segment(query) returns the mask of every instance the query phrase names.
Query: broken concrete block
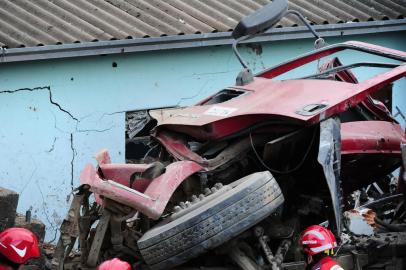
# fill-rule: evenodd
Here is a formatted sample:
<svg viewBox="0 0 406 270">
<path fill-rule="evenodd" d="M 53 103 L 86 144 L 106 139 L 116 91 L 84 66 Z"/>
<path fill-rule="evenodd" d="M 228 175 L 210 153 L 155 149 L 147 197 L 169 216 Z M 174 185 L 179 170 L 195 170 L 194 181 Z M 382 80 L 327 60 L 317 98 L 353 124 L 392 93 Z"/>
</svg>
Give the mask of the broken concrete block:
<svg viewBox="0 0 406 270">
<path fill-rule="evenodd" d="M 16 215 L 16 211 L 18 203 L 19 195 L 15 192 L 11 190 L 3 188 L 0 188 L 0 231 L 10 227 L 13 227 L 14 225 Z"/>
<path fill-rule="evenodd" d="M 362 208 L 360 209 L 352 209 L 344 212 L 344 217 L 349 231 L 356 235 L 365 235 L 370 236 L 374 234 L 374 230 L 376 227 L 375 220 L 376 214 L 373 210 L 366 208 Z"/>
<path fill-rule="evenodd" d="M 31 219 L 31 222 L 27 222 L 26 219 L 25 215 L 19 214 L 17 213 L 15 221 L 15 227 L 18 227 L 25 228 L 33 232 L 37 237 L 39 242 L 42 243 L 44 239 L 45 235 L 45 226 L 40 220 L 36 219 Z"/>
</svg>

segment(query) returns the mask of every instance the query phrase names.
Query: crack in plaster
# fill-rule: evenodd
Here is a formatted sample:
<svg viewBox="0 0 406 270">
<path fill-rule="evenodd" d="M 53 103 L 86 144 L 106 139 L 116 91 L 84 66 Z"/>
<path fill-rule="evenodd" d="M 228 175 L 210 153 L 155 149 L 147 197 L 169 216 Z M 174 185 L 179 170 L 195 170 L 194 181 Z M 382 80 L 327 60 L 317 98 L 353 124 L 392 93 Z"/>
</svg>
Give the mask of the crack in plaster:
<svg viewBox="0 0 406 270">
<path fill-rule="evenodd" d="M 44 195 L 42 191 L 38 182 L 36 180 L 36 185 L 40 193 L 42 200 L 42 211 L 46 218 L 48 223 L 51 227 L 52 230 L 56 232 L 55 233 L 54 239 L 53 239 L 47 243 L 51 243 L 55 241 L 56 239 L 57 233 L 59 230 L 59 229 L 56 224 L 56 223 L 57 222 L 52 222 L 46 210 L 46 204 L 47 206 Z M 55 225 L 53 224 L 55 223 Z"/>
<path fill-rule="evenodd" d="M 98 129 L 76 129 L 78 128 L 74 129 L 77 130 L 75 131 L 79 133 L 92 132 L 102 133 L 110 130 L 114 128 L 116 126 L 114 125 L 110 126 L 109 128 L 97 130 Z"/>
<path fill-rule="evenodd" d="M 55 114 L 51 111 L 50 113 L 51 113 L 54 119 L 54 129 L 55 129 L 62 133 L 66 134 L 70 134 L 71 132 L 66 131 L 62 129 L 57 126 L 57 119 Z"/>
<path fill-rule="evenodd" d="M 77 130 L 77 126 L 79 122 L 79 119 L 77 118 L 71 113 L 67 110 L 63 108 L 62 107 L 59 103 L 54 101 L 52 95 L 51 87 L 49 86 L 44 86 L 40 87 L 28 88 L 23 88 L 12 90 L 6 90 L 0 91 L 0 94 L 11 94 L 24 91 L 32 92 L 36 91 L 47 90 L 49 94 L 49 102 L 53 105 L 55 106 L 61 111 L 68 115 L 72 119 L 76 121 L 76 125 L 75 130 Z M 72 152 L 71 169 L 71 186 L 73 190 L 73 172 L 74 168 L 73 165 L 75 153 L 75 151 L 73 143 L 73 133 L 70 133 L 70 138 L 71 144 L 70 144 Z M 54 138 L 54 141 L 52 146 L 50 150 L 46 152 L 51 152 L 54 148 L 54 143 L 55 145 L 56 138 Z M 55 128 L 57 128 L 56 125 L 56 118 L 54 114 L 55 124 Z"/>
<path fill-rule="evenodd" d="M 74 186 L 74 161 L 76 152 L 74 147 L 73 134 L 72 132 L 70 135 L 70 146 L 72 151 L 71 168 L 71 188 L 73 192 Z"/>
<path fill-rule="evenodd" d="M 109 128 L 103 129 L 79 129 L 78 126 L 82 119 L 80 120 L 76 117 L 70 112 L 62 107 L 58 102 L 54 101 L 52 94 L 51 87 L 49 86 L 43 86 L 41 87 L 27 88 L 23 88 L 12 90 L 4 90 L 0 91 L 0 94 L 11 94 L 19 92 L 30 92 L 46 90 L 49 94 L 49 102 L 53 105 L 57 107 L 60 111 L 67 115 L 76 122 L 75 128 L 73 132 L 64 131 L 57 126 L 57 119 L 54 113 L 51 112 L 54 118 L 54 128 L 62 133 L 66 133 L 70 135 L 70 146 L 72 153 L 72 157 L 70 163 L 71 170 L 70 171 L 70 180 L 71 189 L 74 190 L 74 164 L 75 160 L 76 152 L 74 144 L 74 133 L 91 132 L 100 132 L 100 133 L 108 131 L 114 128 L 115 125 L 110 126 Z M 46 203 L 44 195 L 37 181 L 35 181 L 41 195 L 42 201 L 42 210 L 45 217 L 48 223 L 51 227 L 51 230 L 55 231 L 55 235 L 54 239 L 49 242 L 51 243 L 55 241 L 58 230 L 56 222 L 51 220 L 46 210 Z M 20 191 L 20 195 L 32 180 L 37 168 L 36 166 L 35 168 L 30 177 L 30 178 Z M 53 152 L 57 138 L 55 136 L 53 142 L 49 150 L 45 151 L 48 153 Z M 107 115 L 112 115 L 120 113 L 124 113 L 126 111 L 116 112 L 103 114 L 101 118 Z"/>
<path fill-rule="evenodd" d="M 29 179 L 28 180 L 22 188 L 19 193 L 21 195 L 29 184 L 30 184 L 33 178 L 33 177 L 37 170 L 37 166 L 35 162 L 34 163 L 35 166 L 34 169 L 31 174 Z"/>
<path fill-rule="evenodd" d="M 125 111 L 119 111 L 108 113 L 104 113 L 100 116 L 99 121 L 103 119 L 104 117 L 109 116 L 115 115 L 116 114 L 125 113 L 128 111 L 123 110 Z"/>
<path fill-rule="evenodd" d="M 57 138 L 58 137 L 54 137 L 53 143 L 52 144 L 49 150 L 45 151 L 46 153 L 50 153 L 55 149 L 55 145 Z"/>
<path fill-rule="evenodd" d="M 49 94 L 49 100 L 51 104 L 59 108 L 59 110 L 69 115 L 73 120 L 78 121 L 80 121 L 75 117 L 70 113 L 70 112 L 63 108 L 62 107 L 61 105 L 53 100 L 52 95 L 51 87 L 49 86 L 44 86 L 42 87 L 26 88 L 22 88 L 14 90 L 6 90 L 0 91 L 0 94 L 10 94 L 25 91 L 33 92 L 36 91 L 47 90 Z"/>
<path fill-rule="evenodd" d="M 187 100 L 191 100 L 197 97 L 202 93 L 209 81 L 210 80 L 206 80 L 204 84 L 201 87 L 194 95 L 187 97 L 183 97 L 179 99 L 179 100 L 175 106 L 176 107 L 178 107 L 183 101 Z"/>
<path fill-rule="evenodd" d="M 49 86 L 41 86 L 43 87 L 25 88 L 21 88 L 13 90 L 4 90 L 0 91 L 0 94 L 12 94 L 20 92 L 30 92 L 46 90 L 49 94 L 49 102 L 53 105 L 57 107 L 60 111 L 68 115 L 72 119 L 76 121 L 76 125 L 75 129 L 77 132 L 77 126 L 79 122 L 78 118 L 77 118 L 70 112 L 62 107 L 58 102 L 54 101 L 52 94 L 51 87 Z M 40 192 L 42 200 L 42 204 L 43 212 L 48 223 L 51 227 L 51 229 L 55 231 L 55 236 L 58 230 L 56 223 L 54 224 L 49 217 L 45 207 L 46 205 L 45 199 L 42 191 L 37 181 L 36 184 Z M 73 133 L 70 133 L 70 145 L 72 152 L 72 158 L 70 163 L 71 167 L 71 185 L 72 191 L 74 184 L 74 161 L 76 152 L 74 146 L 73 137 Z M 21 195 L 22 193 L 31 181 L 38 167 L 35 168 L 26 184 L 23 187 L 20 192 Z M 45 152 L 51 153 L 54 150 L 55 144 L 57 138 L 55 137 L 52 145 L 50 149 Z M 54 127 L 58 130 L 62 131 L 56 125 L 56 116 L 52 113 L 55 120 Z M 49 242 L 54 242 L 55 238 L 54 239 Z"/>
</svg>

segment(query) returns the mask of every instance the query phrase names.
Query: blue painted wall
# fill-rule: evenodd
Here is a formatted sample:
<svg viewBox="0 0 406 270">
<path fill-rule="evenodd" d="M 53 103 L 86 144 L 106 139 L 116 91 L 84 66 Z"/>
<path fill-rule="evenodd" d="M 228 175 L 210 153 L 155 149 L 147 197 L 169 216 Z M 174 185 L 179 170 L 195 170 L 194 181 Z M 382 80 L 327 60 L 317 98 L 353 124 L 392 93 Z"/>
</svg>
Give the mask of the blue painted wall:
<svg viewBox="0 0 406 270">
<path fill-rule="evenodd" d="M 103 148 L 109 149 L 114 162 L 124 162 L 125 111 L 154 107 L 160 107 L 192 104 L 206 96 L 226 86 L 233 84 L 240 67 L 230 48 L 222 46 L 218 47 L 176 50 L 118 55 L 4 64 L 0 64 L 0 147 L 2 151 L 0 158 L 0 185 L 14 190 L 20 193 L 19 211 L 24 212 L 31 208 L 34 216 L 44 221 L 48 227 L 46 240 L 52 240 L 68 206 L 67 196 L 78 183 L 78 178 L 81 170 L 87 162 L 93 162 L 92 158 L 97 151 Z M 263 44 L 262 53 L 258 54 L 251 49 L 244 49 L 243 54 L 249 64 L 256 72 L 312 49 L 312 40 L 294 40 Z M 394 33 L 326 39 L 330 44 L 352 39 L 368 42 L 406 51 L 405 33 Z M 406 113 L 406 83 L 404 78 L 395 84 L 393 96 L 395 103 Z M 296 76 L 314 72 L 317 64 L 312 64 L 292 75 Z M 343 54 L 344 64 L 355 60 L 355 53 Z M 362 70 L 355 73 L 362 78 L 372 75 Z M 362 56 L 362 61 L 371 61 L 375 58 Z M 113 62 L 117 63 L 117 67 L 112 67 Z"/>
</svg>

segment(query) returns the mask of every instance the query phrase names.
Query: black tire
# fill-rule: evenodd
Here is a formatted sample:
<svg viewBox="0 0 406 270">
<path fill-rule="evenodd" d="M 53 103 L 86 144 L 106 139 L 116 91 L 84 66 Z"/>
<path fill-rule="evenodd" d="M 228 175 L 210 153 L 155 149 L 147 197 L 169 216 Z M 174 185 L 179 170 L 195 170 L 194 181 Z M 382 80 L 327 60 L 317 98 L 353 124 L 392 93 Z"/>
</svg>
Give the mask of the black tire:
<svg viewBox="0 0 406 270">
<path fill-rule="evenodd" d="M 182 216 L 173 220 L 161 222 L 150 230 L 146 232 L 138 242 L 138 246 L 145 261 L 152 270 L 168 269 L 181 264 L 201 254 L 222 244 L 261 221 L 275 211 L 283 202 L 284 198 L 279 186 L 272 175 L 268 171 L 251 174 L 231 184 L 232 188 L 219 196 Z"/>
</svg>

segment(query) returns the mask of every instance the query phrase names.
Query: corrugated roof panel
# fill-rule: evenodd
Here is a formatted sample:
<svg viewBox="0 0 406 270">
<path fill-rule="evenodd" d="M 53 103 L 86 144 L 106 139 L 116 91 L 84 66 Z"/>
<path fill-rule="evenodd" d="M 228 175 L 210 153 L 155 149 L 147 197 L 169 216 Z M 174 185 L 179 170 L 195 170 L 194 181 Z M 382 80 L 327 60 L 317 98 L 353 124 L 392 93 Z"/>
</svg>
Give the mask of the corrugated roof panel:
<svg viewBox="0 0 406 270">
<path fill-rule="evenodd" d="M 34 3 L 29 0 L 17 1 L 22 2 L 31 8 L 31 12 L 45 13 L 43 18 L 51 22 L 55 20 L 53 26 L 65 31 L 74 37 L 75 37 L 76 41 L 85 41 L 104 40 L 108 40 L 113 38 L 113 36 L 94 25 L 84 20 L 83 20 L 74 13 L 72 13 L 67 10 L 62 8 L 48 0 L 36 0 Z M 60 20 L 53 19 L 56 17 L 60 19 Z M 48 14 L 52 14 L 54 16 L 49 16 Z M 62 23 L 58 22 L 62 20 Z"/>
<path fill-rule="evenodd" d="M 340 0 L 332 0 L 328 1 L 328 4 L 334 7 L 339 10 L 341 14 L 342 13 L 348 14 L 349 17 L 353 17 L 350 19 L 355 22 L 360 21 L 368 21 L 371 17 L 372 16 L 368 14 L 361 10 L 355 8 L 344 1 Z M 350 21 L 349 20 L 345 20 L 348 21 Z"/>
<path fill-rule="evenodd" d="M 132 19 L 134 27 L 140 27 L 144 28 L 143 33 L 148 33 L 147 36 L 151 36 L 151 32 L 156 34 L 154 36 L 161 36 L 166 34 L 165 29 L 163 30 L 156 27 L 161 21 L 152 16 L 146 15 L 142 15 L 145 13 L 141 9 L 123 0 L 118 0 L 114 1 L 109 1 L 109 4 L 113 6 L 119 10 L 121 10 L 126 13 L 126 17 L 130 16 Z M 167 31 L 171 31 L 171 29 L 167 29 Z"/>
<path fill-rule="evenodd" d="M 183 22 L 177 18 L 175 18 L 168 14 L 168 10 L 173 9 L 170 5 L 162 6 L 165 4 L 162 0 L 160 4 L 156 2 L 150 1 L 137 1 L 127 0 L 133 2 L 138 2 L 141 4 L 140 9 L 144 12 L 142 13 L 148 14 L 149 18 L 154 20 L 155 28 L 159 29 L 165 35 L 174 35 L 182 33 L 194 33 L 199 31 L 192 26 Z M 139 17 L 142 18 L 142 15 Z"/>
<path fill-rule="evenodd" d="M 271 2 L 273 1 L 267 0 L 253 0 L 253 1 L 261 6 L 263 6 L 270 3 Z"/>
<path fill-rule="evenodd" d="M 106 22 L 116 26 L 123 31 L 127 33 L 132 33 L 131 37 L 137 37 L 160 36 L 166 33 L 144 22 L 138 18 L 130 15 L 123 10 L 111 4 L 104 1 L 96 0 L 88 0 L 89 4 L 93 5 L 93 8 L 97 8 L 100 13 L 99 17 L 103 18 L 107 18 Z M 78 4 L 82 2 L 82 0 L 77 0 Z"/>
<path fill-rule="evenodd" d="M 328 20 L 322 16 L 318 14 L 312 12 L 312 10 L 309 10 L 294 1 L 290 1 L 289 4 L 289 8 L 293 10 L 297 10 L 298 11 L 304 16 L 313 24 L 323 24 L 328 23 Z"/>
<path fill-rule="evenodd" d="M 317 4 L 312 3 L 307 0 L 291 0 L 290 2 L 297 4 L 297 5 L 306 10 L 307 15 L 306 15 L 308 19 L 314 23 L 321 24 L 335 23 L 339 23 L 343 22 L 339 17 L 335 16 L 331 10 L 326 10 L 321 7 Z M 320 16 L 321 20 L 318 19 Z"/>
<path fill-rule="evenodd" d="M 238 1 L 232 0 L 225 0 L 226 3 L 231 2 L 237 2 L 246 7 L 254 11 L 262 7 L 263 5 L 256 2 L 252 0 L 242 0 Z"/>
<path fill-rule="evenodd" d="M 85 1 L 81 0 L 61 0 L 60 2 L 66 5 L 72 5 L 76 9 L 81 11 L 84 16 L 80 18 L 87 20 L 87 16 L 89 16 L 89 22 L 91 20 L 97 22 L 97 23 L 102 22 L 102 29 L 113 34 L 114 33 L 115 38 L 120 39 L 131 37 L 150 37 L 149 32 L 153 33 L 153 37 L 154 36 L 161 34 L 150 26 L 148 30 L 144 29 L 144 25 L 140 24 L 136 27 L 129 24 L 122 20 L 120 16 L 124 16 L 125 12 L 120 10 L 118 15 L 114 6 L 110 6 L 106 11 L 102 6 L 106 2 L 97 0 L 95 1 L 89 0 Z"/>
<path fill-rule="evenodd" d="M 0 46 L 13 47 L 46 45 L 119 39 L 162 36 L 231 31 L 240 19 L 269 3 L 269 0 L 131 0 L 0 0 Z M 377 20 L 400 19 L 406 17 L 406 0 L 290 0 L 289 8 L 300 11 L 312 24 L 332 24 L 346 22 L 361 22 Z M 291 27 L 303 24 L 296 17 L 288 15 L 278 23 L 276 27 Z"/>
<path fill-rule="evenodd" d="M 401 15 L 406 13 L 406 1 L 403 2 L 403 4 L 399 4 L 393 1 L 387 0 L 381 0 L 381 4 L 382 4 L 387 8 L 391 10 L 398 11 L 398 18 L 396 19 L 399 19 L 403 17 L 403 16 Z"/>
<path fill-rule="evenodd" d="M 354 15 L 350 14 L 344 10 L 340 9 L 336 4 L 338 3 L 329 3 L 328 1 L 312 0 L 308 0 L 309 4 L 316 6 L 322 10 L 326 11 L 332 18 L 336 18 L 336 22 L 340 22 L 355 21 L 353 20 L 357 18 Z M 317 13 L 321 14 L 318 12 L 317 12 Z"/>
<path fill-rule="evenodd" d="M 227 0 L 223 0 L 224 5 L 225 5 L 234 10 L 238 12 L 244 16 L 250 14 L 261 7 L 260 5 L 255 5 L 255 3 L 251 1 L 241 1 Z M 251 4 L 254 3 L 254 5 Z"/>
<path fill-rule="evenodd" d="M 224 32 L 229 31 L 239 22 L 226 14 L 222 11 L 219 11 L 222 9 L 217 5 L 211 5 L 206 1 L 192 0 L 188 0 L 190 1 L 184 1 L 192 8 L 196 9 L 200 12 L 203 13 L 208 16 L 211 17 L 211 21 L 220 22 L 227 27 L 219 28 L 214 25 L 211 26 L 214 27 L 220 32 Z"/>
<path fill-rule="evenodd" d="M 7 24 L 17 29 L 23 34 L 26 29 L 31 33 L 30 37 L 33 42 L 26 45 L 33 46 L 45 44 L 58 44 L 58 39 L 54 37 L 50 34 L 44 32 L 37 25 L 32 25 L 28 22 L 26 17 L 21 16 L 17 17 L 12 15 L 13 13 L 9 6 L 3 4 L 0 9 L 0 16 L 3 20 L 7 22 Z"/>
<path fill-rule="evenodd" d="M 2 27 L 0 30 L 0 43 L 2 43 L 1 47 L 20 47 L 24 44 L 22 44 L 20 39 L 16 39 L 11 36 L 9 32 L 5 31 L 9 29 L 7 29 Z M 0 23 L 2 23 L 1 18 L 0 19 Z"/>
<path fill-rule="evenodd" d="M 252 11 L 246 14 L 242 13 L 240 9 L 235 9 L 230 6 L 229 6 L 221 1 L 215 0 L 202 0 L 204 1 L 200 1 L 209 7 L 219 12 L 221 17 L 226 17 L 224 16 L 231 18 L 229 21 L 233 23 L 229 25 L 232 27 L 243 17 L 252 12 Z"/>
<path fill-rule="evenodd" d="M 401 6 L 406 7 L 406 0 L 394 0 L 391 2 L 393 2 Z"/>
<path fill-rule="evenodd" d="M 136 16 L 143 24 L 148 24 L 159 32 L 158 36 L 169 35 L 174 35 L 178 34 L 184 30 L 173 26 L 174 24 L 173 20 L 167 19 L 171 17 L 168 16 L 163 12 L 157 8 L 150 4 L 145 1 L 140 1 L 126 0 L 127 6 L 132 7 L 131 12 L 136 12 Z"/>
<path fill-rule="evenodd" d="M 182 11 L 169 4 L 167 1 L 155 0 L 148 1 L 167 14 L 169 18 L 172 18 L 179 23 L 173 26 L 177 28 L 177 25 L 183 25 L 186 27 L 190 28 L 190 31 L 186 31 L 184 32 L 190 34 L 197 33 L 209 33 L 214 31 L 215 29 L 211 27 L 205 23 Z"/>
<path fill-rule="evenodd" d="M 189 14 L 189 15 L 213 28 L 212 32 L 221 31 L 227 31 L 225 30 L 220 30 L 223 29 L 227 29 L 228 27 L 227 25 L 223 24 L 223 22 L 222 21 L 218 21 L 207 14 L 201 11 L 197 8 L 192 5 L 191 7 L 187 1 L 179 0 L 167 0 L 166 2 L 185 13 Z"/>
<path fill-rule="evenodd" d="M 388 14 L 390 19 L 398 19 L 403 17 L 401 13 L 401 10 L 398 10 L 398 7 L 391 7 L 391 1 L 383 0 L 376 1 L 374 0 L 368 0 L 370 1 L 366 1 L 366 3 L 378 10 L 382 13 L 387 14 Z"/>
<path fill-rule="evenodd" d="M 28 23 L 28 25 L 33 29 L 30 31 L 36 31 L 40 32 L 42 36 L 47 36 L 50 40 L 54 40 L 57 43 L 72 43 L 76 40 L 69 35 L 57 28 L 53 27 L 53 25 L 46 22 L 42 18 L 37 16 L 33 13 L 29 12 L 23 8 L 17 5 L 17 2 L 12 2 L 5 1 L 1 3 L 2 7 L 7 10 L 9 14 L 20 14 L 14 17 L 20 18 L 24 18 L 24 22 Z"/>
<path fill-rule="evenodd" d="M 133 34 L 127 33 L 122 30 L 118 28 L 118 26 L 112 24 L 106 21 L 107 18 L 101 17 L 98 16 L 97 8 L 92 9 L 86 9 L 87 0 L 85 1 L 80 1 L 78 5 L 72 1 L 58 0 L 51 0 L 52 3 L 58 6 L 62 9 L 74 15 L 78 18 L 100 29 L 104 32 L 109 33 L 113 38 L 118 39 L 124 39 Z M 142 33 L 139 34 L 142 35 Z"/>
<path fill-rule="evenodd" d="M 81 36 L 79 32 L 63 26 L 67 25 L 65 21 L 44 9 L 40 9 L 29 1 L 13 1 L 13 5 L 17 6 L 32 25 L 41 24 L 43 29 L 49 33 L 53 35 L 58 39 L 60 43 L 75 43 L 78 39 L 74 36 L 80 35 L 80 36 L 79 40 L 91 41 L 92 36 L 88 35 L 82 35 Z"/>
<path fill-rule="evenodd" d="M 371 6 L 371 7 L 367 4 L 363 3 L 362 0 L 342 0 L 346 3 L 347 3 L 355 9 L 365 11 L 365 13 L 369 14 L 370 16 L 371 17 L 367 20 L 383 20 L 388 19 L 388 16 L 379 12 L 375 8 Z"/>
<path fill-rule="evenodd" d="M 10 22 L 5 20 L 5 17 L 2 16 L 1 9 L 0 12 L 0 23 L 2 26 L 0 30 L 4 35 L 7 35 L 11 42 L 12 40 L 13 42 L 13 47 L 24 47 L 30 44 L 36 44 L 31 46 L 35 46 L 40 43 L 40 41 L 34 38 L 29 35 L 26 35 L 20 31 L 21 30 L 17 28 L 12 24 L 10 24 Z M 7 41 L 8 40 L 4 40 L 5 45 Z"/>
</svg>

